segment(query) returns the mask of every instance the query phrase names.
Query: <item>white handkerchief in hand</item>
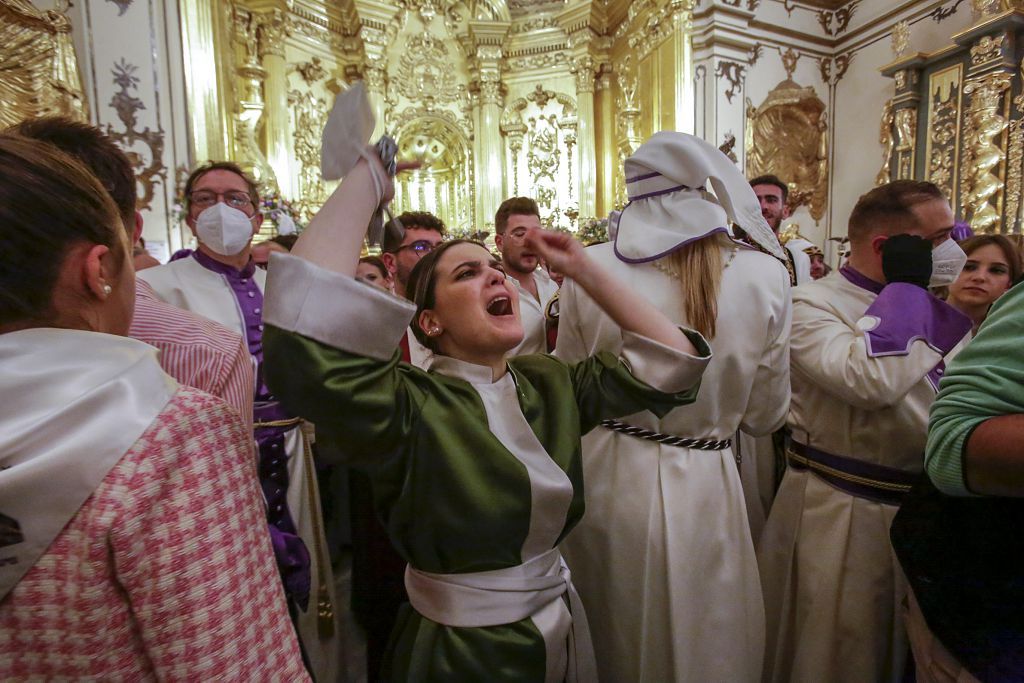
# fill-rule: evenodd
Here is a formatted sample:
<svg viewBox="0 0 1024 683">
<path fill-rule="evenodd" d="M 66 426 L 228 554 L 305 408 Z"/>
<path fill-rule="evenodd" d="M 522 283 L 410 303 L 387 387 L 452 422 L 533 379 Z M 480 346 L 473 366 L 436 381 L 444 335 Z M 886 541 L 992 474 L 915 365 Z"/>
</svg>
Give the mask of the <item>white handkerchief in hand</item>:
<svg viewBox="0 0 1024 683">
<path fill-rule="evenodd" d="M 348 174 L 358 161 L 375 128 L 375 118 L 365 91 L 364 83 L 360 81 L 337 95 L 332 109 L 323 132 L 321 156 L 321 167 L 322 175 L 325 180 L 337 180 Z"/>
</svg>

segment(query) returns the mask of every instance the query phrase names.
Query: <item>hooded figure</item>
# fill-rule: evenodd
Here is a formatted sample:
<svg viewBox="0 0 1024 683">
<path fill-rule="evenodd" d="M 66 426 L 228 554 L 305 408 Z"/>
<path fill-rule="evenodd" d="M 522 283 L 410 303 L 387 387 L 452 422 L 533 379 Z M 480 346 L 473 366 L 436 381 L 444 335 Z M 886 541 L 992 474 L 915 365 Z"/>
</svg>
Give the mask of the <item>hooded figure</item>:
<svg viewBox="0 0 1024 683">
<path fill-rule="evenodd" d="M 790 320 L 789 275 L 780 260 L 736 241 L 731 224 L 737 224 L 767 251 L 781 259 L 782 247 L 761 215 L 756 196 L 738 169 L 719 151 L 699 138 L 676 132 L 658 132 L 624 163 L 630 202 L 610 227 L 614 242 L 589 247 L 588 254 L 628 283 L 677 324 L 703 331 L 714 351 L 695 404 L 674 409 L 660 419 L 646 410 L 595 429 L 583 439 L 587 514 L 561 546 L 591 621 L 600 681 L 754 681 L 760 678 L 765 630 L 760 583 L 732 439 L 738 428 L 757 435 L 770 434 L 784 423 L 789 401 L 788 337 Z M 622 331 L 569 279 L 560 296 L 560 328 L 556 355 L 569 361 L 622 346 Z"/>
</svg>

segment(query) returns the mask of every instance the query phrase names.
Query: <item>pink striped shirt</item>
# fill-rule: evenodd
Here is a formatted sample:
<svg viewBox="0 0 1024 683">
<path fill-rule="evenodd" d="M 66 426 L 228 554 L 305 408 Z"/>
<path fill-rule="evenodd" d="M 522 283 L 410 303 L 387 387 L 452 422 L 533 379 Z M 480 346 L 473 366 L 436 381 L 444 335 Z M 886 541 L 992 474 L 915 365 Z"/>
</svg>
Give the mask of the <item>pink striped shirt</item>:
<svg viewBox="0 0 1024 683">
<path fill-rule="evenodd" d="M 151 286 L 140 278 L 136 278 L 135 312 L 128 336 L 156 347 L 160 352 L 160 363 L 164 370 L 182 384 L 196 388 L 224 399 L 242 418 L 247 428 L 252 431 L 254 383 L 253 361 L 241 336 L 215 322 L 164 302 L 157 298 Z"/>
</svg>

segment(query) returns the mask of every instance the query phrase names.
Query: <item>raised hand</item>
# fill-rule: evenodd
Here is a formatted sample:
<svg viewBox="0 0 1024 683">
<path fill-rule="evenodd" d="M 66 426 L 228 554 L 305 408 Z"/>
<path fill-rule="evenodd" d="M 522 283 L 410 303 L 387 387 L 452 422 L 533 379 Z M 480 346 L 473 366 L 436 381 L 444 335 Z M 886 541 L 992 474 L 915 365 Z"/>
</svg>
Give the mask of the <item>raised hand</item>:
<svg viewBox="0 0 1024 683">
<path fill-rule="evenodd" d="M 580 275 L 580 271 L 587 266 L 588 258 L 584 252 L 583 246 L 574 238 L 568 234 L 537 229 L 532 229 L 527 232 L 525 240 L 528 247 L 535 251 L 551 268 L 572 278 L 576 278 Z"/>
</svg>

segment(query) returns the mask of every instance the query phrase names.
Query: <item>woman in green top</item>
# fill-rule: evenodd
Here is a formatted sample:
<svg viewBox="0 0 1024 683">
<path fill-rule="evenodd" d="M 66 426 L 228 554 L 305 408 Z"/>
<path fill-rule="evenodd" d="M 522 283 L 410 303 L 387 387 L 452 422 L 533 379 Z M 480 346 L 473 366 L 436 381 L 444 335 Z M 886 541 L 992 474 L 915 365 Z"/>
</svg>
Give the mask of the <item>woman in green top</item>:
<svg viewBox="0 0 1024 683">
<path fill-rule="evenodd" d="M 527 241 L 551 266 L 576 280 L 624 330 L 621 358 L 604 352 L 572 366 L 545 355 L 504 358 L 522 337 L 517 292 L 491 254 L 476 242 L 458 241 L 443 246 L 420 261 L 409 282 L 415 305 L 353 280 L 365 228 L 375 208 L 394 191 L 377 160 L 360 161 L 302 234 L 291 255 L 274 255 L 266 289 L 264 346 L 269 384 L 286 404 L 346 447 L 352 465 L 370 474 L 377 509 L 396 549 L 410 563 L 405 577 L 411 603 L 399 617 L 382 677 L 396 681 L 594 681 L 593 660 L 584 614 L 556 547 L 584 513 L 579 438 L 603 420 L 647 409 L 659 414 L 693 401 L 710 352 L 700 334 L 680 331 L 658 311 L 595 267 L 575 239 L 534 230 Z M 397 346 L 411 320 L 416 335 L 436 352 L 428 372 L 400 362 Z"/>
</svg>

